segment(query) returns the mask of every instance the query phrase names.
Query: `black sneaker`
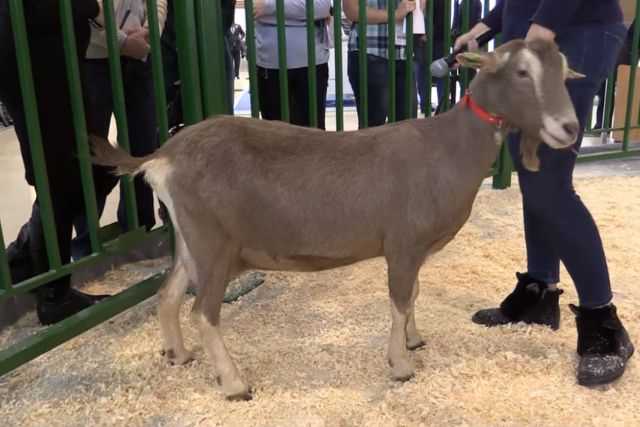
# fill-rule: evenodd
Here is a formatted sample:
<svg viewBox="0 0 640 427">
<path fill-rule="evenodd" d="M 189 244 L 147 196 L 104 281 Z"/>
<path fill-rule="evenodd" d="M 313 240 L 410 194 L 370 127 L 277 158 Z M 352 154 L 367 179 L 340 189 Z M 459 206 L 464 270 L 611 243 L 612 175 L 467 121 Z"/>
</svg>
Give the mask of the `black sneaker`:
<svg viewBox="0 0 640 427">
<path fill-rule="evenodd" d="M 570 305 L 571 309 L 576 316 L 576 322 L 578 333 L 577 351 L 580 357 L 580 361 L 577 370 L 577 380 L 580 385 L 591 386 L 609 383 L 619 378 L 624 373 L 627 362 L 634 352 L 634 347 L 626 330 L 617 316 L 616 308 L 613 304 L 606 307 L 595 309 L 582 308 Z"/>
<path fill-rule="evenodd" d="M 482 309 L 473 315 L 472 322 L 489 327 L 521 322 L 545 325 L 557 330 L 560 324 L 560 317 L 559 296 L 564 292 L 559 289 L 549 290 L 547 284 L 537 280 L 524 273 L 516 273 L 518 282 L 514 290 L 501 304 L 499 308 Z"/>
<path fill-rule="evenodd" d="M 108 295 L 93 295 L 85 294 L 74 289 L 71 289 L 62 296 L 56 296 L 46 295 L 46 292 L 40 292 L 38 296 L 37 309 L 38 319 L 42 325 L 49 325 L 59 322 L 110 296 Z"/>
</svg>

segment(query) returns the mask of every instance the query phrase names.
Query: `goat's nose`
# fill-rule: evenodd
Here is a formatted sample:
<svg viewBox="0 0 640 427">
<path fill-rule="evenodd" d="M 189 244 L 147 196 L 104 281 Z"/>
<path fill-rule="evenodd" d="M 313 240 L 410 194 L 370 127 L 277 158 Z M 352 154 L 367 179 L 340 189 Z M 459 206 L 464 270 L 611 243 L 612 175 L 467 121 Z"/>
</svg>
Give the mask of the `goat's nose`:
<svg viewBox="0 0 640 427">
<path fill-rule="evenodd" d="M 565 122 L 563 125 L 563 129 L 566 133 L 569 136 L 573 139 L 576 139 L 578 135 L 579 131 L 579 125 L 577 121 L 568 121 L 570 122 Z"/>
</svg>

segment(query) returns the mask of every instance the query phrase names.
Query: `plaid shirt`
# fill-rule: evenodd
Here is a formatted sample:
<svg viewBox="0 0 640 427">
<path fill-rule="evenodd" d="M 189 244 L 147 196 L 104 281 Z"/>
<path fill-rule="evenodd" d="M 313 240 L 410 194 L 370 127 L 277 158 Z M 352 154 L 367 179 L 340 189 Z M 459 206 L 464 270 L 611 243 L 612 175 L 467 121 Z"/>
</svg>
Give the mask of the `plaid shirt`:
<svg viewBox="0 0 640 427">
<path fill-rule="evenodd" d="M 389 57 L 388 52 L 389 45 L 388 32 L 388 26 L 385 22 L 384 24 L 367 24 L 366 30 L 367 54 L 387 58 Z M 396 38 L 395 42 L 396 50 L 396 59 L 405 59 L 405 53 L 406 37 L 404 29 L 404 21 L 396 25 Z M 349 36 L 349 51 L 358 51 L 358 24 L 353 22 Z M 367 6 L 376 9 L 387 10 L 387 0 L 367 0 Z M 398 5 L 402 0 L 395 0 Z"/>
</svg>

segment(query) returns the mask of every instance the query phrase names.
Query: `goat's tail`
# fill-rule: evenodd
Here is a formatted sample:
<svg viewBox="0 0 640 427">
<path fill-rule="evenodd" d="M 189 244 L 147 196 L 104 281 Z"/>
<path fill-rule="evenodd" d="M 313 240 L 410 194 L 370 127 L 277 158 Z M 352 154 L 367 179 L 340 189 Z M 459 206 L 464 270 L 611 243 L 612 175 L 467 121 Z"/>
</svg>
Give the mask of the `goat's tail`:
<svg viewBox="0 0 640 427">
<path fill-rule="evenodd" d="M 149 157 L 134 157 L 118 146 L 114 146 L 106 139 L 91 134 L 89 138 L 92 151 L 92 163 L 102 166 L 115 167 L 114 174 L 118 176 L 129 175 L 133 176 L 143 172 L 142 167 L 145 162 L 149 160 Z"/>
</svg>

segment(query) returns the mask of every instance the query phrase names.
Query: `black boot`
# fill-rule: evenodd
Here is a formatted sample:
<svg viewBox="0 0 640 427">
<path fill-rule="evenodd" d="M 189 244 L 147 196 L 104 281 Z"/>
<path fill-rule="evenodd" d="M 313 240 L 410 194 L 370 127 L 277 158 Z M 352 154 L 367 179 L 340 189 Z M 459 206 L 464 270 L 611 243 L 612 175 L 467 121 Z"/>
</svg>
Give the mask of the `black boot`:
<svg viewBox="0 0 640 427">
<path fill-rule="evenodd" d="M 42 325 L 49 325 L 59 322 L 108 297 L 110 295 L 89 295 L 70 288 L 61 294 L 52 287 L 45 287 L 38 290 L 37 311 L 38 319 Z"/>
<path fill-rule="evenodd" d="M 615 306 L 612 304 L 603 308 L 591 309 L 582 308 L 571 305 L 570 306 L 575 315 L 578 333 L 577 351 L 580 356 L 580 360 L 577 370 L 577 378 L 580 385 L 589 386 L 609 383 L 619 378 L 624 372 L 628 359 L 633 355 L 634 347 L 630 340 L 629 336 L 618 317 Z"/>
<path fill-rule="evenodd" d="M 499 308 L 494 308 L 481 310 L 474 314 L 471 321 L 488 327 L 520 322 L 540 324 L 549 326 L 554 330 L 559 329 L 560 319 L 559 296 L 564 292 L 560 289 L 549 290 L 548 285 L 535 279 L 524 273 L 516 273 L 518 282 L 514 290 L 501 304 Z"/>
</svg>

